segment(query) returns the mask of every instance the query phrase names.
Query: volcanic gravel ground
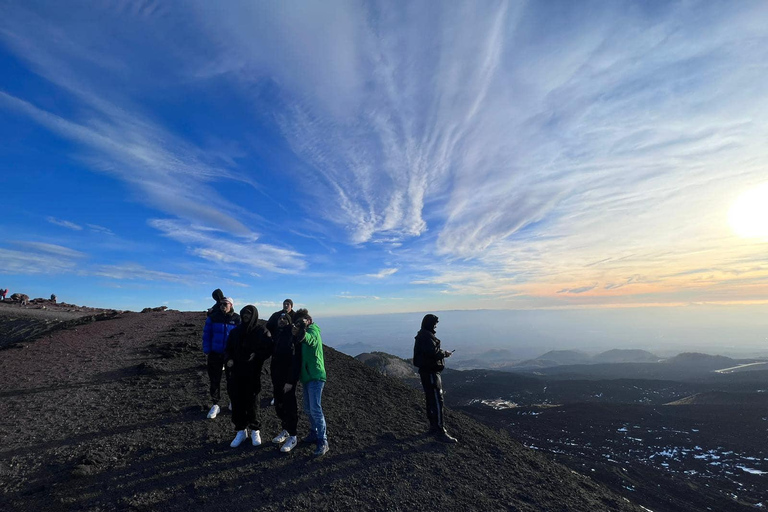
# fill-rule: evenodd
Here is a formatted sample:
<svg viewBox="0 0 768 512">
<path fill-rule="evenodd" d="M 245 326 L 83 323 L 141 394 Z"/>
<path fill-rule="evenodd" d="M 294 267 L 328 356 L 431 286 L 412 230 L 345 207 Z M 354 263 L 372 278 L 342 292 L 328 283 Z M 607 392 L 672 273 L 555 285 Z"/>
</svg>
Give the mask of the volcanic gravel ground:
<svg viewBox="0 0 768 512">
<path fill-rule="evenodd" d="M 8 300 L 0 301 L 0 349 L 19 347 L 19 343 L 36 338 L 59 329 L 112 318 L 119 313 L 114 310 L 108 310 L 79 306 L 63 303 L 55 304 L 43 299 L 34 299 L 34 303 L 23 307 L 20 303 Z"/>
<path fill-rule="evenodd" d="M 280 430 L 272 407 L 263 407 L 262 447 L 253 447 L 247 442 L 237 449 L 228 447 L 234 433 L 226 405 L 216 420 L 207 420 L 207 376 L 200 344 L 204 314 L 170 312 L 124 313 L 115 318 L 58 331 L 0 355 L 0 510 L 31 510 L 375 510 L 639 510 L 633 504 L 593 482 L 460 413 L 447 412 L 448 425 L 461 444 L 446 446 L 425 435 L 423 395 L 326 346 L 325 355 L 329 380 L 323 398 L 329 432 L 330 452 L 317 460 L 310 455 L 314 447 L 302 445 L 286 455 L 268 441 Z M 269 404 L 271 385 L 264 374 L 262 404 Z M 307 420 L 302 412 L 298 434 L 306 434 Z"/>
</svg>

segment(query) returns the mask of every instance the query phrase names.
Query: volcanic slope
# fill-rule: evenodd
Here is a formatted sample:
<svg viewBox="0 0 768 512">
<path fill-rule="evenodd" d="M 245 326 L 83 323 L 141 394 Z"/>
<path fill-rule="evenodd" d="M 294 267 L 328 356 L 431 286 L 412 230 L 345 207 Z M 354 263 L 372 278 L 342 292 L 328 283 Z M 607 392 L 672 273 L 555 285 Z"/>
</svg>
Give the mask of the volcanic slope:
<svg viewBox="0 0 768 512">
<path fill-rule="evenodd" d="M 305 444 L 284 455 L 269 440 L 280 430 L 273 410 L 269 405 L 271 384 L 264 374 L 262 446 L 228 447 L 234 433 L 224 395 L 222 413 L 214 420 L 206 419 L 208 381 L 200 343 L 204 314 L 170 312 L 122 313 L 115 318 L 63 330 L 0 352 L 0 500 L 1 510 L 167 510 L 512 510 L 639 510 L 636 506 L 591 481 L 458 412 L 447 411 L 447 423 L 461 444 L 446 446 L 425 435 L 423 394 L 326 346 L 324 355 L 329 380 L 322 400 L 328 423 L 331 452 L 315 460 Z M 306 416 L 301 414 L 299 434 L 307 432 Z"/>
</svg>

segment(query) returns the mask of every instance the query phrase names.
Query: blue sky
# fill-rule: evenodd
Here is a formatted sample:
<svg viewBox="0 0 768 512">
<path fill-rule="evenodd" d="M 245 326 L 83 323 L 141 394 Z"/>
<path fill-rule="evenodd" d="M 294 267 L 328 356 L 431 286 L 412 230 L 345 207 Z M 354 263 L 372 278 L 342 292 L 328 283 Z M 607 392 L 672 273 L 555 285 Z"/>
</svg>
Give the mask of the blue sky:
<svg viewBox="0 0 768 512">
<path fill-rule="evenodd" d="M 485 308 L 512 309 L 756 304 L 768 301 L 768 234 L 766 154 L 768 150 L 768 5 L 764 2 L 274 2 L 144 1 L 45 2 L 0 0 L 0 189 L 4 211 L 0 223 L 0 286 L 39 297 L 55 293 L 65 302 L 132 309 L 163 304 L 184 310 L 209 307 L 211 290 L 219 286 L 240 305 L 252 303 L 270 310 L 287 297 L 324 315 Z M 758 193 L 757 207 L 740 198 Z M 739 226 L 728 214 L 740 206 Z"/>
</svg>

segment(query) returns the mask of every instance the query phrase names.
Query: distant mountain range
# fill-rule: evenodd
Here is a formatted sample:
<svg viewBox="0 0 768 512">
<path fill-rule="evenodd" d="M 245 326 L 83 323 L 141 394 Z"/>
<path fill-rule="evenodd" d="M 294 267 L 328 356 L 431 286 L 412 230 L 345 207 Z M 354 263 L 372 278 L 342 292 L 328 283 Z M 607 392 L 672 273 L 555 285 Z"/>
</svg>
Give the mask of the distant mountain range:
<svg viewBox="0 0 768 512">
<path fill-rule="evenodd" d="M 497 349 L 485 352 L 470 359 L 451 360 L 451 367 L 458 369 L 495 369 L 505 371 L 528 371 L 565 365 L 613 363 L 652 363 L 659 362 L 662 358 L 645 350 L 633 349 L 613 349 L 593 356 L 579 350 L 553 350 L 545 353 L 533 359 L 520 360 L 515 358 L 510 351 Z"/>
</svg>

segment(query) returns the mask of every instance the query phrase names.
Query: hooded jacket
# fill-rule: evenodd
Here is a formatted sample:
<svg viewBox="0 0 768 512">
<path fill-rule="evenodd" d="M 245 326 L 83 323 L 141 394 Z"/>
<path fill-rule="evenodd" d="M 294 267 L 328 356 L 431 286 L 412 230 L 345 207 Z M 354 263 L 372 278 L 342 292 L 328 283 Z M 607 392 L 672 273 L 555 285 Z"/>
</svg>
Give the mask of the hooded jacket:
<svg viewBox="0 0 768 512">
<path fill-rule="evenodd" d="M 224 314 L 219 308 L 207 317 L 203 332 L 203 340 L 202 338 L 203 351 L 206 355 L 212 352 L 216 353 L 223 354 L 225 350 L 228 336 L 235 327 L 240 324 L 240 316 L 232 311 L 230 314 Z"/>
<path fill-rule="evenodd" d="M 212 307 L 207 310 L 207 316 L 210 316 L 217 310 L 220 303 L 225 297 L 221 289 L 217 289 L 212 292 L 212 297 L 216 303 Z"/>
<path fill-rule="evenodd" d="M 438 321 L 438 317 L 432 314 L 426 314 L 422 321 L 421 328 L 415 337 L 413 362 L 414 366 L 418 367 L 420 372 L 441 372 L 445 367 L 444 362 L 445 352 L 441 348 L 441 342 L 435 335 L 435 327 Z"/>
<path fill-rule="evenodd" d="M 255 377 L 259 378 L 257 366 L 260 370 L 262 363 L 271 356 L 274 344 L 270 334 L 263 324 L 258 324 L 258 311 L 256 307 L 250 305 L 245 307 L 240 311 L 241 316 L 250 310 L 251 318 L 248 324 L 242 323 L 232 330 L 227 341 L 225 352 L 225 361 L 234 361 L 231 372 L 237 375 L 249 375 L 255 369 Z"/>
</svg>

